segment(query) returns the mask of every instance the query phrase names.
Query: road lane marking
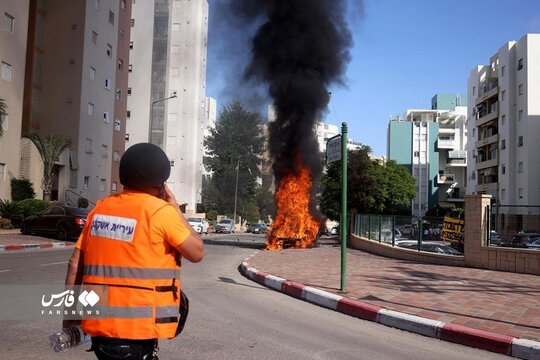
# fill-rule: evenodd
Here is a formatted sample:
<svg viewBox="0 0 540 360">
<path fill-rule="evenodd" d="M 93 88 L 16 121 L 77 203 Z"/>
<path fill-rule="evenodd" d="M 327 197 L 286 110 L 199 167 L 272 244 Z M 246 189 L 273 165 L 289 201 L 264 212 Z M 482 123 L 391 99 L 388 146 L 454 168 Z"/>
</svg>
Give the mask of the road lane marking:
<svg viewBox="0 0 540 360">
<path fill-rule="evenodd" d="M 42 264 L 39 266 L 48 266 L 53 265 L 68 264 L 68 262 L 66 261 L 62 261 L 64 262 L 56 262 L 52 263 Z"/>
<path fill-rule="evenodd" d="M 0 270 L 0 273 L 4 272 L 8 272 L 13 270 L 8 269 L 6 270 Z"/>
</svg>

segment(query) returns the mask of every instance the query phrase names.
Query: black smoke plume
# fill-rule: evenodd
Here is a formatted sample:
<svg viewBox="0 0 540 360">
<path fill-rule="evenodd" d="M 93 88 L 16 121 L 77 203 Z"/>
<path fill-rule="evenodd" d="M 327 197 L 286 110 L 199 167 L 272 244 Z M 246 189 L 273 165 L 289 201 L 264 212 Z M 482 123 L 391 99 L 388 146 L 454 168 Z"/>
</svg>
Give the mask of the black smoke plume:
<svg viewBox="0 0 540 360">
<path fill-rule="evenodd" d="M 223 16 L 222 22 L 234 23 L 239 28 L 243 28 L 245 32 L 233 33 L 238 38 L 225 42 L 234 47 L 243 46 L 252 29 L 256 29 L 256 33 L 251 39 L 251 55 L 245 73 L 245 78 L 263 86 L 271 98 L 277 118 L 269 125 L 270 137 L 270 150 L 273 162 L 273 169 L 277 186 L 285 174 L 296 173 L 299 161 L 310 168 L 313 178 L 318 178 L 323 170 L 315 132 L 317 121 L 322 119 L 329 101 L 329 87 L 333 84 L 343 84 L 346 66 L 350 60 L 349 50 L 352 45 L 352 37 L 346 21 L 346 2 L 342 0 L 234 0 L 215 2 L 216 7 L 211 9 L 211 16 L 218 17 Z M 352 1 L 356 8 L 361 8 L 358 1 Z"/>
</svg>

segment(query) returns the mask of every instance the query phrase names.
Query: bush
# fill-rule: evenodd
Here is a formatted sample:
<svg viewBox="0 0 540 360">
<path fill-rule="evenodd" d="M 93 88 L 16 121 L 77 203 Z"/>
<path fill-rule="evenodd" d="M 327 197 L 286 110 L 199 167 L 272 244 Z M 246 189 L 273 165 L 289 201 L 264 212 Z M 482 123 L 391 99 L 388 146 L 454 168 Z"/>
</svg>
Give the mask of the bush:
<svg viewBox="0 0 540 360">
<path fill-rule="evenodd" d="M 1 218 L 0 219 L 0 229 L 12 229 L 13 227 L 10 220 L 9 219 Z"/>
<path fill-rule="evenodd" d="M 0 217 L 11 220 L 12 219 L 20 217 L 22 213 L 22 209 L 20 207 L 17 202 L 15 202 L 8 200 L 0 200 Z"/>
<path fill-rule="evenodd" d="M 85 197 L 80 197 L 77 202 L 77 204 L 78 208 L 82 208 L 85 209 L 89 206 L 89 202 L 88 199 L 84 198 Z"/>
<path fill-rule="evenodd" d="M 51 206 L 47 201 L 36 199 L 27 199 L 20 201 L 18 204 L 21 209 L 23 213 L 23 218 L 27 217 L 28 216 L 34 215 L 50 207 Z"/>
<path fill-rule="evenodd" d="M 18 179 L 12 178 L 10 182 L 11 188 L 11 193 L 12 201 L 17 202 L 26 199 L 31 199 L 36 196 L 33 185 L 31 181 L 27 179 Z"/>
</svg>

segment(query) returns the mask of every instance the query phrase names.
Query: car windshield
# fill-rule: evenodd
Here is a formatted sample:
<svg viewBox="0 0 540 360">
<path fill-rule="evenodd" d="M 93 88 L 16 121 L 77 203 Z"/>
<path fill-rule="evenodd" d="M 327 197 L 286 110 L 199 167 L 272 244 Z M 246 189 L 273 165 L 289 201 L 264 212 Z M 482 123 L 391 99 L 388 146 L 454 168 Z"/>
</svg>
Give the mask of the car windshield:
<svg viewBox="0 0 540 360">
<path fill-rule="evenodd" d="M 231 224 L 232 222 L 232 220 L 226 219 L 224 220 L 222 220 L 218 223 L 221 224 Z"/>
<path fill-rule="evenodd" d="M 202 219 L 200 218 L 188 218 L 188 222 L 202 222 Z"/>
</svg>

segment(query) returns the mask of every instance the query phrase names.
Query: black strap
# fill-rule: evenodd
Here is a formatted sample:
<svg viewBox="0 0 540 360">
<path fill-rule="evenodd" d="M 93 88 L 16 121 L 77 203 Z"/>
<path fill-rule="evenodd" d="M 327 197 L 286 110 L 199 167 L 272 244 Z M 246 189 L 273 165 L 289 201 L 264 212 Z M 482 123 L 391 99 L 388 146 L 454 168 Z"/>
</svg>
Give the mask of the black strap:
<svg viewBox="0 0 540 360">
<path fill-rule="evenodd" d="M 155 323 L 157 324 L 174 323 L 178 322 L 178 317 L 163 317 L 161 318 L 155 318 Z"/>
</svg>

